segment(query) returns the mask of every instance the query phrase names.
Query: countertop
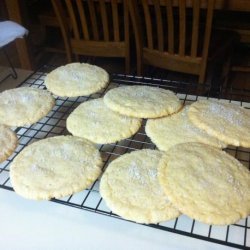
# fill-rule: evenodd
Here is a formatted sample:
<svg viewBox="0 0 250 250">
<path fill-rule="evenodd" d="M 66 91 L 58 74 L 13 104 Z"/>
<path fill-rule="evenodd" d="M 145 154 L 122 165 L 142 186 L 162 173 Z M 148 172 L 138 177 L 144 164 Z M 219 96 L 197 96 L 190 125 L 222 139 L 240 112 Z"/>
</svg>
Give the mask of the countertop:
<svg viewBox="0 0 250 250">
<path fill-rule="evenodd" d="M 156 250 L 161 249 L 230 249 L 222 245 L 154 228 L 134 223 L 108 216 L 48 201 L 34 201 L 25 199 L 19 196 L 14 192 L 6 190 L 1 187 L 10 188 L 9 175 L 9 165 L 11 161 L 25 146 L 34 141 L 50 136 L 65 134 L 65 120 L 68 115 L 79 103 L 86 101 L 86 97 L 80 97 L 75 99 L 69 98 L 56 98 L 56 104 L 51 112 L 37 123 L 27 128 L 23 127 L 16 130 L 19 140 L 19 145 L 13 155 L 5 162 L 1 164 L 0 173 L 0 229 L 1 249 L 108 249 L 130 249 Z M 224 244 L 226 239 L 230 242 L 242 246 L 245 240 L 245 245 L 250 246 L 249 230 L 250 220 L 242 220 L 236 224 L 222 227 L 218 226 L 210 226 L 196 221 L 192 235 L 198 235 L 215 240 L 219 240 Z M 107 164 L 120 154 L 126 153 L 128 149 L 151 148 L 155 146 L 147 139 L 142 127 L 142 132 L 131 139 L 124 140 L 114 145 L 103 145 L 101 149 L 103 156 L 103 161 Z M 90 207 L 94 211 L 97 207 L 99 212 L 106 211 L 98 191 L 98 182 L 88 191 L 82 191 L 81 195 L 74 195 L 67 205 L 83 204 Z M 46 74 L 42 72 L 37 72 L 26 79 L 22 86 L 30 86 L 44 89 L 43 81 Z M 193 224 L 193 220 L 183 215 L 178 218 L 175 231 L 190 233 Z M 121 76 L 114 76 L 112 84 L 117 85 L 125 83 L 137 84 L 140 79 Z M 234 152 L 243 163 L 249 164 L 250 151 L 230 149 L 230 154 Z M 184 94 L 177 94 L 179 98 L 187 103 L 192 102 L 202 97 Z M 149 81 L 159 86 L 159 80 L 144 79 L 145 83 Z M 174 228 L 167 222 L 161 228 Z M 169 83 L 168 88 L 175 90 L 176 85 L 174 81 L 173 86 Z M 91 97 L 97 98 L 104 94 L 101 92 Z M 238 103 L 246 107 L 250 107 L 250 103 Z M 91 192 L 86 200 L 85 196 L 87 192 Z"/>
<path fill-rule="evenodd" d="M 2 189 L 0 189 L 0 218 L 0 236 L 2 249 L 100 249 L 120 249 L 141 249 L 145 250 L 150 249 L 158 250 L 163 249 L 229 249 L 228 247 L 168 232 L 113 218 L 83 210 L 77 209 L 48 201 L 34 201 L 25 199 L 19 196 L 14 192 Z"/>
</svg>

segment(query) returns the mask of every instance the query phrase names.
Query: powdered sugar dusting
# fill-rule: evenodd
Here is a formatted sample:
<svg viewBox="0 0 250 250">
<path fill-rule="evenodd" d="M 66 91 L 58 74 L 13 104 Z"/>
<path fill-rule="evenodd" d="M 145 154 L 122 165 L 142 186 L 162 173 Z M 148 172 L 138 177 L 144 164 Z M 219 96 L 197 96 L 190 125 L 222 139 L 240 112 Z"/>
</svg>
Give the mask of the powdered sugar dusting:
<svg viewBox="0 0 250 250">
<path fill-rule="evenodd" d="M 157 177 L 157 169 L 148 169 L 148 172 L 147 170 L 149 177 L 150 175 L 151 179 L 156 179 Z"/>
<path fill-rule="evenodd" d="M 17 99 L 18 99 L 15 93 L 8 93 L 8 95 L 6 95 L 6 96 L 3 100 L 4 104 L 10 105 L 14 105 L 17 104 Z"/>
<path fill-rule="evenodd" d="M 232 174 L 228 173 L 226 173 L 226 180 L 233 188 L 234 192 L 238 195 L 240 196 L 238 197 L 242 199 L 243 197 L 242 189 L 240 188 L 240 184 L 239 180 L 236 180 L 233 176 Z"/>
<path fill-rule="evenodd" d="M 130 164 L 129 168 L 128 166 L 128 172 L 130 177 L 135 180 L 142 184 L 143 185 L 147 184 L 146 183 L 141 172 L 141 170 L 137 165 L 135 161 L 132 161 Z"/>
<path fill-rule="evenodd" d="M 75 83 L 83 84 L 84 82 L 84 85 L 88 84 L 92 84 L 93 81 L 98 81 L 99 77 L 103 78 L 106 72 L 104 72 L 101 68 L 88 65 L 89 64 L 71 64 L 73 65 L 64 66 L 64 68 L 57 71 L 58 76 L 60 80 L 66 82 L 70 83 L 72 81 Z"/>
<path fill-rule="evenodd" d="M 238 108 L 236 109 L 233 105 L 229 107 L 230 106 L 225 106 L 225 104 L 218 102 L 211 102 L 208 107 L 208 109 L 206 113 L 205 111 L 203 115 L 206 116 L 210 114 L 217 115 L 221 118 L 225 119 L 224 120 L 232 125 L 237 126 L 241 126 L 242 124 L 242 118 Z"/>
<path fill-rule="evenodd" d="M 31 171 L 35 172 L 36 171 L 38 170 L 38 166 L 35 164 L 34 163 L 31 167 Z"/>
<path fill-rule="evenodd" d="M 129 176 L 133 179 L 139 182 L 140 184 L 145 185 L 147 184 L 147 180 L 156 180 L 157 176 L 157 169 L 151 168 L 149 168 L 145 169 L 138 166 L 135 161 L 132 161 L 129 166 L 128 169 Z"/>
<path fill-rule="evenodd" d="M 142 89 L 138 92 L 139 91 L 129 92 L 126 94 L 131 95 L 131 97 L 137 98 L 142 97 L 140 98 L 145 98 L 149 96 L 149 95 L 148 91 L 146 91 Z"/>
<path fill-rule="evenodd" d="M 26 95 L 22 95 L 21 98 L 21 102 L 26 103 L 33 103 L 35 100 L 36 99 L 34 95 L 28 94 Z"/>
<path fill-rule="evenodd" d="M 233 184 L 234 180 L 233 176 L 232 175 L 228 175 L 227 178 L 227 182 L 230 182 L 228 183 Z"/>
</svg>

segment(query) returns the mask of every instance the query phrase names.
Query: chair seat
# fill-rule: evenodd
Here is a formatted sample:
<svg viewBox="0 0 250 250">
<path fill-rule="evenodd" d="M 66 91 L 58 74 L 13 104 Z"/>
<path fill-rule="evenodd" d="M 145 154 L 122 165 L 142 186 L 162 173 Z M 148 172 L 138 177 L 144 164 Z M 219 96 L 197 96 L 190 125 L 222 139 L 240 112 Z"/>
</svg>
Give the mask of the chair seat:
<svg viewBox="0 0 250 250">
<path fill-rule="evenodd" d="M 1 29 L 0 36 L 0 47 L 2 47 L 8 44 L 13 41 L 17 38 L 21 38 L 25 35 L 28 34 L 28 30 L 26 29 L 22 26 L 12 21 L 2 21 L 4 22 L 0 22 L 0 31 Z"/>
</svg>

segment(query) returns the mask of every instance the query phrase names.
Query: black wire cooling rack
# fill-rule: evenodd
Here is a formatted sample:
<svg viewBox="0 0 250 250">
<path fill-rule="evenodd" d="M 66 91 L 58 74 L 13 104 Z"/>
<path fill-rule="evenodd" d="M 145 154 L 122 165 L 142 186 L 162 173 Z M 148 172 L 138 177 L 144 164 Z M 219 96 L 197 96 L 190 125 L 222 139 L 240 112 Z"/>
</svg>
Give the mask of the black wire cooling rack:
<svg viewBox="0 0 250 250">
<path fill-rule="evenodd" d="M 9 177 L 9 170 L 10 164 L 17 154 L 21 152 L 24 147 L 33 142 L 44 138 L 68 133 L 65 126 L 66 120 L 69 114 L 81 103 L 90 99 L 102 97 L 109 89 L 120 85 L 139 84 L 157 86 L 173 90 L 184 103 L 191 103 L 199 99 L 219 99 L 223 96 L 211 97 L 213 90 L 208 86 L 204 85 L 198 88 L 197 85 L 183 82 L 178 82 L 153 78 L 138 77 L 125 75 L 113 74 L 110 83 L 107 88 L 93 95 L 75 98 L 68 98 L 56 97 L 56 104 L 53 109 L 48 115 L 32 126 L 23 127 L 19 127 L 15 129 L 19 139 L 19 145 L 10 158 L 4 162 L 0 164 L 0 188 L 13 191 Z M 241 220 L 235 224 L 227 226 L 213 226 L 198 222 L 182 214 L 179 218 L 158 224 L 151 224 L 147 226 L 195 238 L 220 244 L 243 249 L 250 249 L 250 217 Z M 110 211 L 99 194 L 99 180 L 97 180 L 90 188 L 78 193 L 62 199 L 53 199 L 52 201 L 61 204 L 106 215 L 114 218 L 123 219 Z M 112 161 L 121 155 L 131 151 L 146 148 L 155 149 L 156 147 L 145 134 L 143 125 L 138 133 L 132 137 L 118 142 L 114 144 L 99 145 L 99 149 L 102 154 L 104 163 L 104 168 Z M 47 73 L 53 69 L 51 66 L 45 66 L 33 74 L 24 81 L 20 86 L 30 86 L 45 89 L 44 80 Z M 225 150 L 238 159 L 250 170 L 250 149 L 230 147 Z M 250 103 L 244 100 L 250 96 L 238 96 L 229 92 L 226 93 L 222 88 L 220 93 L 230 98 L 224 98 L 226 102 L 234 102 L 246 108 L 250 108 Z M 233 100 L 230 97 L 236 97 L 237 101 Z"/>
</svg>

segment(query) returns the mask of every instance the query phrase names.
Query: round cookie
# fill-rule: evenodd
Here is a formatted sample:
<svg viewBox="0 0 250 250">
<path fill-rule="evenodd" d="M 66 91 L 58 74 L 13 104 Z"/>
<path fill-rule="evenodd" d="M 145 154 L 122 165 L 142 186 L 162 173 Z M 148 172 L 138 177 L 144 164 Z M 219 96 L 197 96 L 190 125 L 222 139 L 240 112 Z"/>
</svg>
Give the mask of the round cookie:
<svg viewBox="0 0 250 250">
<path fill-rule="evenodd" d="M 12 89 L 0 93 L 0 124 L 11 126 L 19 126 L 30 125 L 38 121 L 43 117 L 49 113 L 53 107 L 55 103 L 53 96 L 46 90 L 36 88 L 28 87 L 22 87 L 18 88 Z"/>
<path fill-rule="evenodd" d="M 103 88 L 108 84 L 109 80 L 109 76 L 107 72 L 103 69 L 97 66 L 84 63 L 71 63 L 66 65 L 58 67 L 47 75 L 45 79 L 45 84 L 48 90 L 54 94 L 59 96 L 70 97 L 84 96 L 89 95 L 95 93 Z"/>
<path fill-rule="evenodd" d="M 16 193 L 26 198 L 38 200 L 48 200 L 52 198 L 58 198 L 78 192 L 86 188 L 90 185 L 97 179 L 101 172 L 102 161 L 99 152 L 92 143 L 82 138 L 70 136 L 56 136 L 38 141 L 24 148 L 14 160 L 10 168 L 10 176 L 11 182 Z"/>
<path fill-rule="evenodd" d="M 157 167 L 162 154 L 162 152 L 155 150 L 144 149 L 123 155 L 111 162 L 101 179 L 100 186 L 100 191 L 101 195 L 111 210 L 126 219 L 135 221 L 139 223 L 156 223 L 175 218 L 179 216 L 179 212 L 168 200 L 161 188 L 158 181 L 157 174 Z"/>
<path fill-rule="evenodd" d="M 246 147 L 250 147 L 250 110 L 244 108 L 232 103 L 226 103 L 219 101 L 202 100 L 196 102 L 191 105 L 189 110 L 188 115 L 191 121 L 196 126 L 204 130 L 209 134 L 213 136 L 230 145 Z"/>
<path fill-rule="evenodd" d="M 227 145 L 214 137 L 208 135 L 205 131 L 200 129 L 196 127 L 189 121 L 187 113 L 190 106 L 185 106 L 181 111 L 175 114 L 166 117 L 155 119 L 149 119 L 146 124 L 145 129 L 146 133 L 150 138 L 156 145 L 160 150 L 167 151 L 171 147 L 175 145 L 180 143 L 191 142 L 200 142 L 208 144 L 217 147 L 221 148 L 225 148 Z"/>
<path fill-rule="evenodd" d="M 100 99 L 96 99 L 82 103 L 73 111 L 67 119 L 66 124 L 67 129 L 75 136 L 83 137 L 95 143 L 103 144 L 108 143 L 113 143 L 120 140 L 127 138 L 131 136 L 137 132 L 141 125 L 141 119 L 133 118 L 121 115 L 109 109 L 105 106 L 102 98 L 98 98 Z"/>
<path fill-rule="evenodd" d="M 234 223 L 239 220 L 248 216 L 250 212 L 250 175 L 249 170 L 245 167 L 236 159 L 225 152 L 208 145 L 200 143 L 183 143 L 172 147 L 161 159 L 159 164 L 158 175 L 159 181 L 163 189 L 171 202 L 183 213 L 194 219 L 210 224 L 224 225 Z"/>
<path fill-rule="evenodd" d="M 114 111 L 128 116 L 142 118 L 155 118 L 165 116 L 177 112 L 182 106 L 182 104 L 176 95 L 171 91 L 156 87 L 144 86 L 140 86 L 137 85 L 133 86 L 124 86 L 112 89 L 107 92 L 104 97 L 104 101 L 107 106 Z"/>
<path fill-rule="evenodd" d="M 0 159 L 0 163 L 4 161 L 12 154 L 15 149 L 17 145 L 17 137 L 15 133 L 9 128 L 5 126 L 0 124 Z"/>
</svg>

